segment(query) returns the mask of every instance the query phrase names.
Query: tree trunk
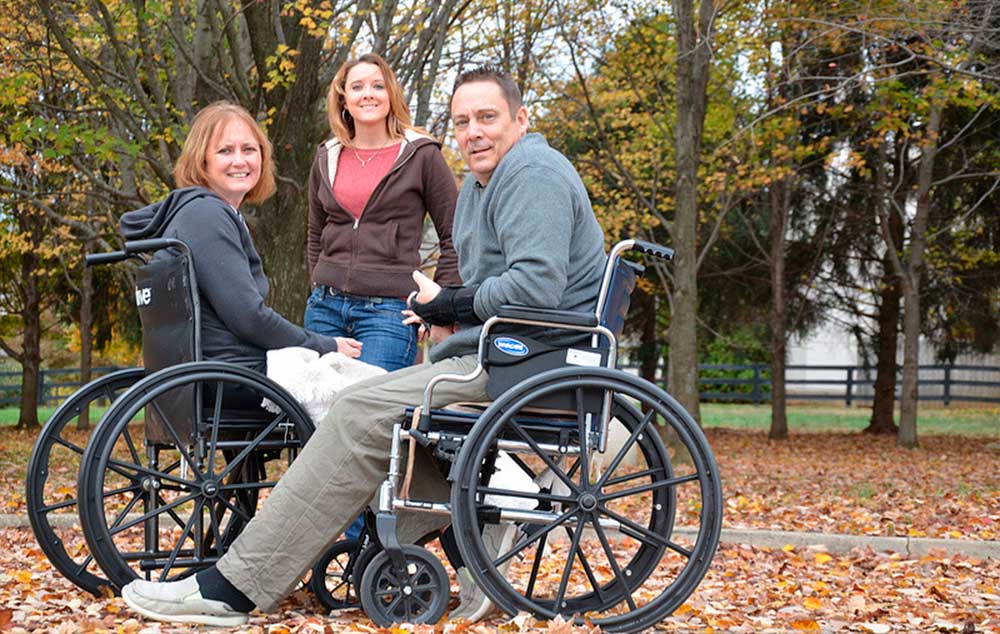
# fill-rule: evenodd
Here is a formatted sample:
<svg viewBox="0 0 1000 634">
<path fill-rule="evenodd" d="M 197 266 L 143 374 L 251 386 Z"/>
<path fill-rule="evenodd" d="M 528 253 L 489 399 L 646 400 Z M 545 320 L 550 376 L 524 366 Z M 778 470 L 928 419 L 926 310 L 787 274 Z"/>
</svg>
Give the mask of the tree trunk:
<svg viewBox="0 0 1000 634">
<path fill-rule="evenodd" d="M 899 432 L 896 445 L 908 448 L 916 447 L 918 443 L 917 433 L 919 341 L 921 320 L 920 294 L 925 266 L 926 236 L 930 213 L 934 163 L 942 119 L 942 107 L 939 102 L 934 102 L 929 113 L 926 138 L 918 170 L 916 207 L 912 227 L 906 270 L 907 275 L 904 279 L 904 311 L 903 324 L 904 348 Z"/>
<path fill-rule="evenodd" d="M 93 315 L 92 310 L 93 290 L 93 272 L 90 267 L 84 266 L 82 271 L 81 300 L 79 319 L 80 347 L 80 381 L 82 386 L 90 382 L 92 371 L 92 344 L 93 338 L 92 333 Z M 90 428 L 90 421 L 89 416 L 90 410 L 89 403 L 80 413 L 77 419 L 77 429 L 86 430 Z M 89 253 L 92 249 L 92 241 L 90 241 L 86 250 Z"/>
<path fill-rule="evenodd" d="M 772 408 L 771 423 L 768 437 L 772 439 L 784 439 L 788 437 L 785 373 L 787 341 L 787 300 L 785 292 L 785 238 L 788 220 L 788 178 L 772 182 L 770 190 L 771 208 L 770 230 L 771 238 L 770 258 L 771 306 L 771 398 Z"/>
<path fill-rule="evenodd" d="M 309 287 L 309 272 L 305 246 L 307 242 L 308 195 L 304 183 L 309 173 L 318 141 L 329 135 L 324 117 L 303 117 L 302 113 L 312 112 L 326 87 L 319 85 L 317 75 L 322 53 L 322 43 L 316 38 L 304 34 L 298 46 L 297 69 L 301 73 L 282 104 L 269 131 L 272 136 L 278 179 L 276 194 L 250 216 L 250 224 L 270 282 L 269 304 L 293 323 L 301 324 Z"/>
<path fill-rule="evenodd" d="M 697 236 L 698 204 L 697 173 L 700 156 L 700 147 L 706 107 L 711 33 L 712 1 L 701 0 L 696 24 L 693 0 L 673 0 L 677 32 L 676 107 L 677 116 L 675 149 L 676 157 L 675 215 L 672 230 L 674 257 L 674 285 L 672 291 L 672 310 L 669 334 L 668 390 L 696 420 L 700 419 L 698 372 L 697 321 L 698 294 L 697 287 Z"/>
<path fill-rule="evenodd" d="M 891 240 L 882 259 L 883 280 L 879 299 L 876 376 L 871 419 L 864 432 L 879 434 L 896 434 L 898 430 L 894 418 L 900 304 L 902 293 L 898 275 L 893 272 L 893 257 L 887 250 L 903 243 L 903 224 L 899 215 L 881 213 L 880 218 L 888 218 L 888 230 Z M 875 203 L 888 208 L 890 194 L 886 179 L 886 157 L 885 144 L 881 143 L 877 151 L 875 171 Z"/>
<path fill-rule="evenodd" d="M 644 317 L 642 324 L 641 340 L 638 354 L 640 365 L 640 376 L 653 384 L 657 384 L 657 370 L 660 364 L 661 357 L 656 325 L 657 304 L 656 297 L 641 292 L 636 294 L 638 300 L 639 307 Z"/>
<path fill-rule="evenodd" d="M 40 295 L 35 272 L 39 258 L 34 253 L 25 253 L 22 260 L 22 273 L 24 300 L 21 316 L 23 323 L 22 341 L 20 362 L 22 366 L 20 412 L 17 426 L 22 429 L 39 427 L 38 408 L 40 370 L 40 338 L 41 334 L 40 319 Z"/>
</svg>

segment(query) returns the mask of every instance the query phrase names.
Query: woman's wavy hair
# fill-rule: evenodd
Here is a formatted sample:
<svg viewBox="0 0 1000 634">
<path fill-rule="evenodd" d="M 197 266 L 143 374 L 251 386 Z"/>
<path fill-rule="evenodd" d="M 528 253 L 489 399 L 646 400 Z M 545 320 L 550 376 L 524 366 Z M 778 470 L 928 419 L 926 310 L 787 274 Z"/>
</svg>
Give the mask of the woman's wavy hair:
<svg viewBox="0 0 1000 634">
<path fill-rule="evenodd" d="M 355 133 L 354 121 L 345 105 L 345 95 L 347 75 L 355 66 L 365 63 L 377 66 L 380 70 L 384 79 L 389 98 L 389 112 L 386 123 L 390 139 L 403 139 L 407 129 L 414 129 L 403 91 L 393 71 L 383 58 L 373 53 L 368 53 L 345 62 L 338 70 L 330 85 L 327 97 L 327 113 L 331 131 L 344 146 L 351 146 Z"/>
<path fill-rule="evenodd" d="M 202 186 L 209 189 L 206 165 L 210 144 L 217 131 L 229 122 L 235 119 L 242 121 L 250 128 L 261 148 L 261 170 L 260 177 L 255 185 L 246 195 L 244 201 L 253 204 L 259 204 L 268 198 L 275 192 L 276 186 L 272 144 L 256 120 L 242 106 L 226 101 L 217 101 L 200 110 L 195 117 L 173 170 L 176 187 Z"/>
</svg>

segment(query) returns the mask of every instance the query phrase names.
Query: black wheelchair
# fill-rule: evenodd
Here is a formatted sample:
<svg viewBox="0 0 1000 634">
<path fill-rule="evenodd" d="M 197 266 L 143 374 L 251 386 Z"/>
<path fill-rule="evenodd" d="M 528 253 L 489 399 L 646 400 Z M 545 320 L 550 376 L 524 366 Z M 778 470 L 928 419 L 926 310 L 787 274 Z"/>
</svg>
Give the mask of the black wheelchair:
<svg viewBox="0 0 1000 634">
<path fill-rule="evenodd" d="M 115 593 L 135 577 L 173 581 L 214 563 L 252 517 L 262 499 L 315 428 L 308 415 L 284 389 L 260 373 L 234 364 L 206 361 L 201 356 L 199 295 L 191 256 L 185 243 L 166 238 L 127 242 L 124 251 L 87 256 L 88 265 L 107 264 L 138 257 L 144 264 L 136 272 L 136 299 L 142 324 L 144 369 L 125 370 L 93 380 L 67 399 L 42 428 L 28 464 L 26 495 L 29 518 L 37 540 L 54 567 L 79 587 L 96 595 Z M 104 402 L 111 403 L 84 447 L 72 441 L 70 430 L 85 407 Z M 68 547 L 56 531 L 57 514 L 76 510 L 87 548 Z M 50 471 L 78 468 L 76 492 L 49 480 Z M 148 261 L 146 255 L 164 249 L 173 255 Z M 260 406 L 267 399 L 269 410 Z"/>
<path fill-rule="evenodd" d="M 322 579 L 343 598 L 353 590 L 375 624 L 438 622 L 447 607 L 450 581 L 438 559 L 426 549 L 397 543 L 395 511 L 403 509 L 450 516 L 461 561 L 487 596 L 508 615 L 524 610 L 543 620 L 561 616 L 595 624 L 608 631 L 635 631 L 650 627 L 678 608 L 700 583 L 717 549 L 722 519 L 721 485 L 716 461 L 699 427 L 676 401 L 658 387 L 616 367 L 618 343 L 640 266 L 622 257 L 633 248 L 653 257 L 671 258 L 671 250 L 635 239 L 617 243 L 608 258 L 595 312 L 585 314 L 509 306 L 485 323 L 479 345 L 479 367 L 468 376 L 440 375 L 427 384 L 422 405 L 411 408 L 395 427 L 388 474 L 378 492 L 372 539 L 365 545 L 328 553 L 313 572 L 314 586 Z M 432 452 L 452 486 L 448 504 L 410 498 L 408 488 L 413 452 L 419 445 Z M 471 381 L 487 372 L 487 390 L 491 404 L 457 404 L 438 411 L 428 408 L 435 386 L 445 381 Z M 523 335 L 524 327 L 581 333 L 586 345 L 548 346 Z M 487 525 L 503 526 L 510 539 L 498 549 L 484 538 Z M 501 332 L 510 323 L 522 329 L 516 334 Z"/>
<path fill-rule="evenodd" d="M 650 627 L 681 606 L 707 572 L 718 543 L 722 517 L 721 485 L 716 461 L 698 425 L 665 391 L 617 367 L 618 342 L 640 267 L 622 257 L 633 248 L 652 257 L 670 258 L 671 250 L 635 239 L 617 243 L 608 258 L 595 312 L 586 314 L 508 306 L 484 324 L 477 371 L 465 376 L 439 375 L 427 385 L 422 405 L 413 405 L 395 427 L 388 473 L 377 494 L 361 541 L 338 541 L 314 566 L 310 585 L 328 608 L 361 605 L 376 624 L 438 622 L 447 609 L 451 583 L 439 559 L 423 547 L 397 543 L 395 512 L 402 509 L 450 516 L 459 559 L 486 595 L 507 614 L 526 611 L 543 620 L 561 616 L 594 623 L 609 631 L 634 631 Z M 169 247 L 176 256 L 154 260 L 139 269 L 136 297 L 142 321 L 145 371 L 126 371 L 89 383 L 60 407 L 43 429 L 28 467 L 28 507 L 36 538 L 54 565 L 80 587 L 96 593 L 114 591 L 136 577 L 176 580 L 216 561 L 242 530 L 285 467 L 314 430 L 309 417 L 286 391 L 256 371 L 200 359 L 198 293 L 191 259 L 184 244 L 170 239 L 128 242 L 123 252 L 88 256 L 92 263 L 108 263 Z M 417 446 L 432 453 L 452 486 L 448 503 L 410 498 L 408 465 Z M 458 404 L 436 411 L 428 407 L 435 386 L 444 381 L 469 381 L 487 372 L 490 404 Z M 113 400 L 84 449 L 66 440 L 64 431 L 83 406 L 100 398 Z M 89 551 L 68 550 L 52 526 L 50 515 L 76 507 Z M 76 498 L 46 483 L 58 451 L 70 454 L 80 464 Z M 523 329 L 560 330 L 575 336 L 571 345 L 554 348 L 537 342 Z M 497 527 L 507 539 L 499 547 L 483 537 Z"/>
</svg>

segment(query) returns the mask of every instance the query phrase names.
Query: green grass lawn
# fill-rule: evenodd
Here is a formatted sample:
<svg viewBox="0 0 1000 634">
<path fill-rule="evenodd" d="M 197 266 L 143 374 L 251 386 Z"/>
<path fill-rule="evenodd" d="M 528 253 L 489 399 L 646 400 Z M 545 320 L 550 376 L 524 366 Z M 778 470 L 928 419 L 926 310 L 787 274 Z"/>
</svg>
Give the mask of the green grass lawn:
<svg viewBox="0 0 1000 634">
<path fill-rule="evenodd" d="M 1000 407 L 950 406 L 946 407 L 938 404 L 921 404 L 918 416 L 918 434 L 950 434 L 1000 437 Z M 799 402 L 788 405 L 788 421 L 790 431 L 859 431 L 867 426 L 870 415 L 870 407 L 806 403 Z M 771 411 L 769 405 L 729 404 L 706 403 L 701 406 L 703 424 L 707 427 L 722 427 L 736 429 L 752 429 L 767 430 L 770 425 Z M 0 409 L 0 426 L 16 425 L 18 416 L 18 408 Z M 39 419 L 44 423 L 54 411 L 54 407 L 39 408 Z M 94 407 L 90 419 L 95 423 L 105 411 L 106 407 Z"/>
<path fill-rule="evenodd" d="M 19 413 L 19 408 L 2 408 L 0 411 L 0 427 L 7 426 L 13 426 L 17 424 Z M 38 408 L 38 417 L 41 424 L 45 423 L 55 410 L 57 406 L 47 406 Z M 107 406 L 102 406 L 98 405 L 91 408 L 90 418 L 92 423 L 96 423 L 107 409 Z"/>
<path fill-rule="evenodd" d="M 918 411 L 918 434 L 947 434 L 1000 437 L 1000 407 L 994 406 L 986 407 L 931 404 L 923 402 Z M 841 405 L 796 402 L 788 405 L 787 411 L 789 431 L 860 431 L 867 426 L 871 415 L 870 405 L 848 407 Z M 770 428 L 771 410 L 770 405 L 728 404 L 707 403 L 701 405 L 702 422 L 705 427 L 721 427 L 735 429 L 755 429 L 766 430 Z M 898 407 L 895 419 L 898 424 Z"/>
</svg>

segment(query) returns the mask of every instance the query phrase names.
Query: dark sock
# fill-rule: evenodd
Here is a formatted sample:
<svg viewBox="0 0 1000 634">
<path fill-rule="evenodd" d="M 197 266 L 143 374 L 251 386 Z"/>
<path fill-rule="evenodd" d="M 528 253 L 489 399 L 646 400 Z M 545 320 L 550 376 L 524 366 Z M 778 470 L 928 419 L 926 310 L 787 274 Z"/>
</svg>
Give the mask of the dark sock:
<svg viewBox="0 0 1000 634">
<path fill-rule="evenodd" d="M 213 566 L 197 573 L 196 577 L 203 598 L 221 601 L 227 604 L 236 611 L 247 613 L 251 612 L 256 606 L 248 597 L 225 578 L 216 567 Z"/>
</svg>

